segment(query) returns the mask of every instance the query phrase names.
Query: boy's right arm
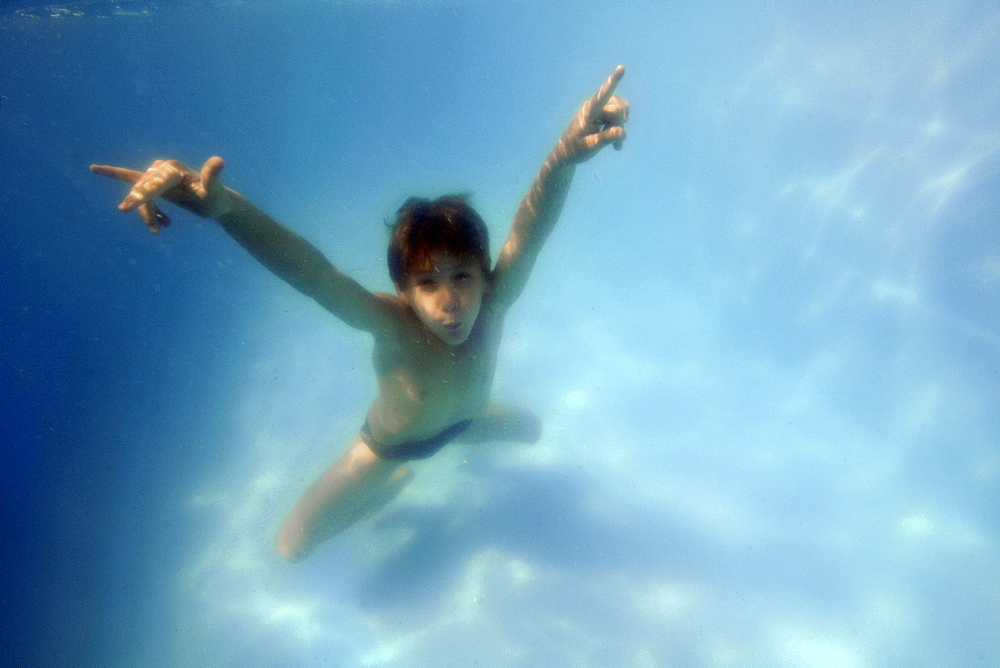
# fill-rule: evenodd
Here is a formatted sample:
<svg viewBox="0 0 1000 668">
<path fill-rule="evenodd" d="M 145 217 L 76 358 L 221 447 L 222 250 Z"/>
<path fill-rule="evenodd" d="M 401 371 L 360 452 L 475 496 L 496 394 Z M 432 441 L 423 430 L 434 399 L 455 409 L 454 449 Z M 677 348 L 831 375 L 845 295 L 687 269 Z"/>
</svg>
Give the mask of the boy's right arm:
<svg viewBox="0 0 1000 668">
<path fill-rule="evenodd" d="M 152 232 L 157 232 L 170 221 L 157 207 L 154 199 L 161 197 L 200 216 L 212 218 L 259 262 L 301 292 L 312 298 L 350 326 L 372 332 L 385 332 L 396 322 L 394 303 L 373 294 L 331 264 L 316 247 L 297 234 L 281 225 L 238 193 L 221 185 L 217 179 L 225 164 L 221 158 L 213 157 L 197 172 L 176 161 L 156 161 L 145 173 L 112 166 L 91 165 L 92 172 L 133 183 L 133 189 L 118 207 L 124 211 L 137 209 Z"/>
<path fill-rule="evenodd" d="M 624 74 L 624 68 L 619 66 L 592 97 L 584 103 L 543 164 L 535 181 L 516 212 L 509 235 L 498 257 L 493 276 L 493 303 L 502 308 L 508 307 L 522 292 L 542 246 L 554 227 L 562 209 L 574 175 L 576 165 L 589 159 L 609 143 L 620 149 L 625 136 L 624 124 L 628 119 L 628 103 L 612 94 Z"/>
</svg>

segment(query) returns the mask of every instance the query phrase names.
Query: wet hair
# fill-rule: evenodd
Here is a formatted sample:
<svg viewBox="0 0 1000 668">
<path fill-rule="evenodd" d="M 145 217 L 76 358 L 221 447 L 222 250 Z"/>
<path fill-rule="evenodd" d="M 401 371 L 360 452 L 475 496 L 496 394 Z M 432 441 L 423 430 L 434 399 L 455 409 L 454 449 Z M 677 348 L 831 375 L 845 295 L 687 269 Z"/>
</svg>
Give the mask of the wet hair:
<svg viewBox="0 0 1000 668">
<path fill-rule="evenodd" d="M 488 231 L 481 217 L 469 204 L 467 195 L 446 195 L 433 200 L 411 197 L 398 210 L 395 222 L 391 226 L 387 260 L 391 279 L 398 288 L 404 288 L 407 277 L 426 265 L 432 253 L 442 251 L 449 252 L 459 256 L 470 256 L 480 264 L 486 277 L 490 277 L 490 260 Z"/>
</svg>

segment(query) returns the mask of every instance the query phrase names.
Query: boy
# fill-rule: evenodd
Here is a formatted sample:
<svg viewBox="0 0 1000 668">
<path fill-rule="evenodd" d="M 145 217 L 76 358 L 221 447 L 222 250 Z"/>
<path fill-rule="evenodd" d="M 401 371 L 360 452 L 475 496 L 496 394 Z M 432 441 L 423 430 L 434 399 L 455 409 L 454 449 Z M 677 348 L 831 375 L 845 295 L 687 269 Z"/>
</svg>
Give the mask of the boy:
<svg viewBox="0 0 1000 668">
<path fill-rule="evenodd" d="M 529 413 L 488 403 L 504 316 L 523 289 L 540 249 L 562 210 L 576 166 L 610 143 L 620 148 L 628 115 L 627 103 L 612 95 L 625 70 L 620 65 L 594 96 L 585 102 L 547 159 L 514 217 L 510 233 L 491 271 L 486 226 L 462 197 L 446 197 L 432 201 L 410 198 L 399 211 L 389 248 L 390 273 L 398 295 L 371 293 L 330 264 L 316 248 L 269 217 L 236 192 L 218 183 L 224 160 L 211 157 L 198 173 L 176 161 L 157 161 L 145 172 L 92 164 L 91 171 L 135 184 L 118 208 L 125 212 L 136 209 L 154 234 L 170 222 L 154 202 L 158 196 L 204 217 L 213 219 L 263 265 L 351 326 L 374 335 L 373 362 L 379 389 L 361 432 L 342 455 L 319 477 L 296 504 L 277 533 L 277 551 L 289 560 L 301 560 L 322 542 L 384 505 L 404 487 L 413 475 L 404 461 L 428 457 L 454 438 L 464 442 L 507 441 L 535 442 L 539 435 L 538 419 Z"/>
</svg>

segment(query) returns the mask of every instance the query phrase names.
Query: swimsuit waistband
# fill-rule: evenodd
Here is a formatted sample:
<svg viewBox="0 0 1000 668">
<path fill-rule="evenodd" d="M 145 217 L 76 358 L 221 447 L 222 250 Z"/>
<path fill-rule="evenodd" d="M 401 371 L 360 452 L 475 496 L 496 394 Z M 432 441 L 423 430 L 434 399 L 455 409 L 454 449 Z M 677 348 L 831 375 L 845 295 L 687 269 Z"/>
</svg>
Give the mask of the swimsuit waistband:
<svg viewBox="0 0 1000 668">
<path fill-rule="evenodd" d="M 371 450 L 382 459 L 397 460 L 404 460 L 423 459 L 431 456 L 455 438 L 471 424 L 472 420 L 465 420 L 455 423 L 434 436 L 419 440 L 387 445 L 380 444 L 373 437 L 367 418 L 360 431 L 360 437 Z"/>
</svg>

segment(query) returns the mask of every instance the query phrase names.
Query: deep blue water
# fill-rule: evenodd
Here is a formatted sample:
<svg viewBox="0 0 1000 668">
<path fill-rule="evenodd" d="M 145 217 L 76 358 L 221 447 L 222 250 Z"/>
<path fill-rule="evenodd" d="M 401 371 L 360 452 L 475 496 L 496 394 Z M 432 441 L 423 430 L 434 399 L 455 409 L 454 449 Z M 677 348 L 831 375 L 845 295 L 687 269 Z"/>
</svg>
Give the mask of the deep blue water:
<svg viewBox="0 0 1000 668">
<path fill-rule="evenodd" d="M 0 20 L 0 356 L 2 416 L 2 657 L 8 665 L 537 665 L 984 666 L 1000 663 L 1000 317 L 1000 10 L 995 3 L 723 3 L 438 3 L 219 2 L 5 5 Z M 195 166 L 216 153 L 228 160 L 224 180 L 322 248 L 334 262 L 374 290 L 388 290 L 383 222 L 407 196 L 470 190 L 498 245 L 539 164 L 580 103 L 620 62 L 629 68 L 620 90 L 633 106 L 625 150 L 602 154 L 579 169 L 570 201 L 506 330 L 495 395 L 538 411 L 546 431 L 537 447 L 447 450 L 429 461 L 397 502 L 298 566 L 281 564 L 270 545 L 289 505 L 355 433 L 374 392 L 366 340 L 263 271 L 210 222 L 173 210 L 174 225 L 156 237 L 114 207 L 126 189 L 86 171 L 92 162 L 143 167 L 157 157 L 175 157 Z"/>
</svg>

